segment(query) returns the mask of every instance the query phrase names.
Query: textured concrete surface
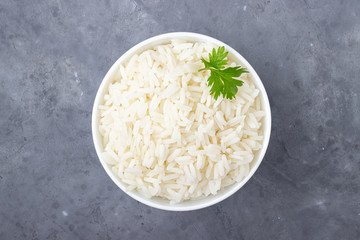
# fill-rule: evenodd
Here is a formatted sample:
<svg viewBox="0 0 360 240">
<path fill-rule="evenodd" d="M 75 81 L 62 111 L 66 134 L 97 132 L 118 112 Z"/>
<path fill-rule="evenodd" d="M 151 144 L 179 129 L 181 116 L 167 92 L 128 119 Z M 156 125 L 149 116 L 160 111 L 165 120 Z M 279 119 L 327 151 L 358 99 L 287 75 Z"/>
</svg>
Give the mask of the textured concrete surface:
<svg viewBox="0 0 360 240">
<path fill-rule="evenodd" d="M 39 1 L 1 0 L 0 5 L 0 239 L 283 239 L 360 239 L 360 111 L 360 2 L 356 0 L 340 1 L 318 0 L 186 1 L 139 0 L 129 1 L 108 0 L 104 1 Z M 152 209 L 133 200 L 115 186 L 100 165 L 93 147 L 90 128 L 91 109 L 96 92 L 101 80 L 113 62 L 131 46 L 149 37 L 171 31 L 192 31 L 210 35 L 231 45 L 248 59 L 261 77 L 270 97 L 273 116 L 272 138 L 265 159 L 253 178 L 235 195 L 219 204 L 202 210 L 182 213 L 168 212 Z"/>
</svg>

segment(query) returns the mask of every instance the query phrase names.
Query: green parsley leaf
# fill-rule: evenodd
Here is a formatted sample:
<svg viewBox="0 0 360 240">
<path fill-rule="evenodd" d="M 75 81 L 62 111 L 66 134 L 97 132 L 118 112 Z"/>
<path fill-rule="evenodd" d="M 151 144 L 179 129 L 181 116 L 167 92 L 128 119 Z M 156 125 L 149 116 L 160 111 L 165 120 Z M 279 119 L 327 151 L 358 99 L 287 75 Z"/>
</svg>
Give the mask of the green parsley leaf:
<svg viewBox="0 0 360 240">
<path fill-rule="evenodd" d="M 209 93 L 214 94 L 214 98 L 217 100 L 221 93 L 224 98 L 231 99 L 235 98 L 235 96 L 238 91 L 238 87 L 242 86 L 243 81 L 234 78 L 240 77 L 241 73 L 249 73 L 245 68 L 241 68 L 241 66 L 231 67 L 225 68 L 228 61 L 225 59 L 229 52 L 225 52 L 225 47 L 223 46 L 219 47 L 217 51 L 216 51 L 215 47 L 209 55 L 209 61 L 206 61 L 203 57 L 201 60 L 204 64 L 206 66 L 198 71 L 210 70 L 211 72 L 210 76 L 207 81 L 208 81 L 208 86 L 212 87 L 211 88 Z"/>
</svg>

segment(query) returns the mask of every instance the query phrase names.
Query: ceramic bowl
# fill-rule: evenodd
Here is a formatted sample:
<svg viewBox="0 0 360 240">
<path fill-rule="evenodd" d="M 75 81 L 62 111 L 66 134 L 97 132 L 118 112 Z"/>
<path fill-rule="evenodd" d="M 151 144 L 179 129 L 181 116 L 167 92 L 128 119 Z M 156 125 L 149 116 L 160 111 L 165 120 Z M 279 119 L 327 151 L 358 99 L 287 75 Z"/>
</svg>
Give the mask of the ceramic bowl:
<svg viewBox="0 0 360 240">
<path fill-rule="evenodd" d="M 271 130 L 271 114 L 269 101 L 264 87 L 258 75 L 248 61 L 235 50 L 226 44 L 214 38 L 201 34 L 186 32 L 176 32 L 159 35 L 150 38 L 134 46 L 121 56 L 111 67 L 103 79 L 97 92 L 93 108 L 92 117 L 92 132 L 95 148 L 100 161 L 106 172 L 116 185 L 128 195 L 134 199 L 142 203 L 155 208 L 172 211 L 186 211 L 204 208 L 215 204 L 229 197 L 239 190 L 252 177 L 262 161 L 268 146 Z M 99 114 L 98 106 L 102 103 L 104 94 L 107 92 L 108 86 L 112 81 L 112 77 L 120 65 L 129 60 L 131 56 L 158 45 L 168 43 L 173 39 L 182 39 L 195 42 L 210 42 L 219 46 L 224 46 L 229 53 L 228 58 L 244 67 L 249 71 L 256 86 L 260 91 L 260 96 L 262 104 L 262 108 L 265 112 L 265 116 L 263 122 L 264 137 L 261 149 L 256 153 L 251 165 L 249 174 L 241 181 L 218 191 L 217 195 L 213 195 L 197 200 L 190 200 L 175 204 L 170 204 L 169 200 L 158 198 L 147 198 L 135 190 L 131 191 L 126 191 L 126 185 L 112 172 L 110 167 L 102 158 L 103 147 L 102 138 L 98 130 Z"/>
</svg>

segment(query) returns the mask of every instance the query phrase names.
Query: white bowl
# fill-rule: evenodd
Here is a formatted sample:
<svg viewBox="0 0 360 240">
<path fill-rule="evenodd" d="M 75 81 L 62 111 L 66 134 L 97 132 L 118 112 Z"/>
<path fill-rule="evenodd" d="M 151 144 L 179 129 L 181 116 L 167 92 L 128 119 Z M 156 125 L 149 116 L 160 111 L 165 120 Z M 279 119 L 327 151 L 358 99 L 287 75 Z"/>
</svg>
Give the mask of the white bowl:
<svg viewBox="0 0 360 240">
<path fill-rule="evenodd" d="M 142 203 L 155 208 L 172 211 L 186 211 L 204 208 L 215 204 L 229 197 L 241 188 L 254 174 L 261 162 L 267 149 L 270 137 L 271 127 L 271 114 L 269 101 L 264 87 L 258 75 L 249 63 L 235 50 L 226 44 L 218 40 L 208 36 L 200 34 L 187 32 L 175 32 L 160 35 L 150 38 L 134 46 L 120 57 L 112 66 L 105 76 L 98 90 L 93 107 L 92 118 L 92 134 L 95 147 L 97 154 L 104 169 L 117 186 L 134 199 Z M 120 64 L 128 60 L 132 55 L 153 47 L 160 44 L 164 44 L 169 42 L 173 39 L 182 39 L 190 41 L 205 42 L 210 42 L 219 46 L 224 46 L 229 53 L 228 58 L 246 68 L 252 76 L 253 81 L 260 92 L 262 107 L 266 114 L 263 120 L 264 138 L 261 150 L 258 151 L 251 164 L 250 172 L 242 181 L 220 190 L 216 195 L 212 195 L 198 200 L 190 200 L 171 205 L 168 200 L 160 198 L 147 198 L 136 191 L 126 191 L 126 186 L 111 170 L 102 157 L 101 153 L 103 152 L 102 138 L 98 130 L 99 112 L 98 107 L 102 102 L 103 97 L 108 88 L 108 84 L 111 82 L 113 74 Z"/>
</svg>

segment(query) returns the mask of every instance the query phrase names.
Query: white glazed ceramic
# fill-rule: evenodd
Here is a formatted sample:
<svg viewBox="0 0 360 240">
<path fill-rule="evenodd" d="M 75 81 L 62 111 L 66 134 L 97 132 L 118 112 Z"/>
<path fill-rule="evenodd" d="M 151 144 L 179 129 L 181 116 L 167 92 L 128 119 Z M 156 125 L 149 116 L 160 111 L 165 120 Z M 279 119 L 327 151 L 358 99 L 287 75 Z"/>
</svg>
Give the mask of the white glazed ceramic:
<svg viewBox="0 0 360 240">
<path fill-rule="evenodd" d="M 93 139 L 96 151 L 102 165 L 107 173 L 117 186 L 134 199 L 142 203 L 155 208 L 172 211 L 186 211 L 204 208 L 215 204 L 229 197 L 241 188 L 253 175 L 259 166 L 264 156 L 267 149 L 270 137 L 271 127 L 271 114 L 269 101 L 263 85 L 258 75 L 249 63 L 235 50 L 226 44 L 218 40 L 208 36 L 200 34 L 187 32 L 175 32 L 160 35 L 150 38 L 134 46 L 120 57 L 112 66 L 103 79 L 97 93 L 93 107 L 92 118 L 92 131 Z M 104 95 L 108 88 L 108 84 L 112 82 L 112 76 L 122 62 L 126 62 L 133 54 L 138 53 L 155 46 L 161 44 L 169 43 L 173 39 L 182 39 L 197 42 L 210 42 L 219 46 L 224 46 L 229 53 L 228 58 L 246 68 L 252 76 L 253 81 L 259 90 L 263 108 L 266 114 L 263 122 L 264 134 L 264 138 L 261 150 L 256 154 L 251 166 L 250 173 L 240 182 L 234 184 L 219 191 L 216 195 L 212 195 L 198 200 L 190 200 L 177 204 L 170 204 L 168 200 L 160 198 L 147 198 L 136 191 L 126 191 L 126 186 L 111 170 L 102 158 L 101 154 L 103 151 L 102 138 L 98 130 L 99 113 L 98 106 L 102 103 Z"/>
</svg>

